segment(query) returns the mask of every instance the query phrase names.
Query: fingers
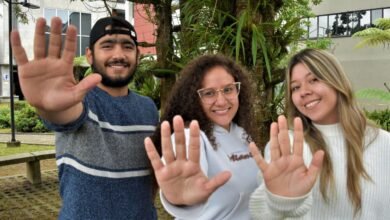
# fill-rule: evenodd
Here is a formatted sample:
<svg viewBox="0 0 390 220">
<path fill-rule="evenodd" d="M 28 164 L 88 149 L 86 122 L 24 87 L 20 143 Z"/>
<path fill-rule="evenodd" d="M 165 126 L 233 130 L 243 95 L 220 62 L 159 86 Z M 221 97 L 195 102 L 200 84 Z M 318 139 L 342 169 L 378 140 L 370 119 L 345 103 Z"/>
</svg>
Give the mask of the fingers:
<svg viewBox="0 0 390 220">
<path fill-rule="evenodd" d="M 221 186 L 225 184 L 230 178 L 231 177 L 231 173 L 228 171 L 224 171 L 215 176 L 207 182 L 205 186 L 207 191 L 213 192 Z"/>
<path fill-rule="evenodd" d="M 282 115 L 281 114 L 278 118 L 278 126 L 279 130 L 278 139 L 280 147 L 280 152 L 281 150 L 282 155 L 287 156 L 285 155 L 290 155 L 291 151 L 291 146 L 288 131 L 288 127 L 286 118 Z"/>
<path fill-rule="evenodd" d="M 63 59 L 68 63 L 73 65 L 73 60 L 76 52 L 77 46 L 77 29 L 72 25 L 70 25 L 67 30 L 63 53 Z"/>
<path fill-rule="evenodd" d="M 255 161 L 258 166 L 262 171 L 263 172 L 267 169 L 268 165 L 265 161 L 260 152 L 258 148 L 254 142 L 252 142 L 249 144 L 249 148 L 252 155 Z"/>
<path fill-rule="evenodd" d="M 12 50 L 15 58 L 18 65 L 23 65 L 27 63 L 28 62 L 28 58 L 24 49 L 21 44 L 20 36 L 18 32 L 16 31 L 12 31 L 11 34 L 11 40 Z"/>
<path fill-rule="evenodd" d="M 175 136 L 174 134 L 175 141 L 176 153 L 176 159 L 181 160 L 185 160 L 187 159 L 186 154 L 186 149 L 185 145 L 186 143 L 185 138 L 184 127 L 184 123 L 182 118 L 180 117 L 182 116 L 175 116 L 173 119 L 173 124 Z"/>
<path fill-rule="evenodd" d="M 190 131 L 189 150 L 189 157 L 188 155 L 189 160 L 195 163 L 199 163 L 200 157 L 200 130 L 199 125 L 197 121 L 192 121 L 190 125 Z"/>
<path fill-rule="evenodd" d="M 45 35 L 46 21 L 44 18 L 38 18 L 38 19 L 36 23 L 34 39 L 34 58 L 36 59 L 40 59 L 45 57 L 46 55 L 46 39 Z"/>
<path fill-rule="evenodd" d="M 297 156 L 302 156 L 303 152 L 303 143 L 304 139 L 303 134 L 303 127 L 301 119 L 298 117 L 297 116 L 294 120 L 294 135 L 293 150 L 293 154 L 295 154 Z"/>
<path fill-rule="evenodd" d="M 152 141 L 148 136 L 146 139 L 145 137 L 144 143 L 147 155 L 150 161 L 152 166 L 155 171 L 159 170 L 164 167 L 164 166 L 156 149 Z"/>
<path fill-rule="evenodd" d="M 165 121 L 161 123 L 161 145 L 163 157 L 166 163 L 168 164 L 174 161 L 175 159 L 175 157 L 172 148 L 171 135 L 171 131 L 170 127 L 169 122 Z"/>
<path fill-rule="evenodd" d="M 49 57 L 58 58 L 60 55 L 62 44 L 62 22 L 60 18 L 58 17 L 53 17 L 51 21 L 50 39 L 49 43 L 48 54 Z"/>
<path fill-rule="evenodd" d="M 280 157 L 280 153 L 278 137 L 279 130 L 278 129 L 278 124 L 274 122 L 274 123 L 271 124 L 270 133 L 270 147 L 271 161 L 275 161 L 276 160 Z"/>
</svg>

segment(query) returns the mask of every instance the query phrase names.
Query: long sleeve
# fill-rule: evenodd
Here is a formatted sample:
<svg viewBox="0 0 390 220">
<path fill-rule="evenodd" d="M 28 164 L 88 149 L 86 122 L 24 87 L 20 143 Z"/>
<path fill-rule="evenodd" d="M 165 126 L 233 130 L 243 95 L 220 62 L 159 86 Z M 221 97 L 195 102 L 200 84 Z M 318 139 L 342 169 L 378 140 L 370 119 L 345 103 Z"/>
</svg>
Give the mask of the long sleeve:
<svg viewBox="0 0 390 220">
<path fill-rule="evenodd" d="M 176 206 L 170 203 L 162 196 L 161 198 L 164 208 L 172 215 L 179 219 L 199 219 L 203 220 L 216 219 L 233 220 L 238 219 L 243 220 L 250 219 L 249 206 L 249 201 L 251 193 L 259 186 L 257 179 L 258 168 L 249 151 L 248 144 L 245 138 L 244 131 L 242 128 L 232 123 L 230 131 L 218 126 L 214 127 L 213 135 L 216 137 L 217 149 L 213 147 L 205 134 L 201 131 L 200 167 L 207 177 L 212 177 L 223 171 L 229 171 L 232 175 L 230 179 L 222 186 L 212 193 L 206 202 L 188 206 Z"/>
<path fill-rule="evenodd" d="M 312 197 L 311 192 L 301 197 L 297 197 L 291 198 L 278 196 L 273 194 L 267 190 L 264 183 L 256 189 L 252 195 L 250 200 L 249 207 L 251 214 L 252 219 L 256 220 L 267 219 L 309 219 L 305 214 L 310 210 L 312 202 Z"/>
<path fill-rule="evenodd" d="M 315 125 L 322 133 L 328 147 L 328 152 L 332 161 L 336 189 L 335 187 L 334 193 L 328 193 L 329 201 L 325 203 L 319 188 L 319 180 L 314 186 L 310 195 L 305 199 L 301 200 L 300 206 L 298 201 L 296 210 L 291 212 L 282 210 L 285 208 L 291 210 L 292 205 L 284 198 L 280 201 L 274 200 L 262 184 L 253 194 L 250 203 L 250 211 L 254 219 L 317 219 L 321 220 L 334 219 L 388 219 L 390 212 L 389 206 L 390 202 L 390 192 L 388 188 L 390 184 L 390 133 L 383 130 L 377 130 L 368 128 L 365 137 L 365 148 L 363 156 L 364 164 L 366 170 L 371 180 L 361 179 L 362 199 L 362 206 L 360 211 L 355 216 L 354 207 L 348 195 L 347 180 L 347 152 L 344 135 L 341 128 L 340 124 L 334 124 L 332 125 Z M 305 164 L 307 164 L 306 159 L 311 152 L 305 152 L 306 147 L 304 147 L 304 156 Z M 282 209 L 274 208 L 281 205 Z M 266 153 L 265 158 L 269 158 Z M 305 215 L 307 207 L 309 209 Z"/>
<path fill-rule="evenodd" d="M 284 197 L 273 194 L 267 190 L 260 170 L 258 176 L 262 183 L 253 193 L 251 196 L 249 207 L 251 214 L 252 219 L 310 219 L 307 213 L 309 212 L 313 202 L 313 197 L 311 192 L 301 197 L 293 197 L 295 198 Z M 310 164 L 312 157 L 310 150 L 307 144 L 304 144 L 303 152 L 303 156 L 306 167 Z M 265 160 L 270 163 L 270 148 L 269 144 L 267 144 L 264 155 Z M 290 135 L 290 139 L 292 142 L 292 132 Z"/>
</svg>

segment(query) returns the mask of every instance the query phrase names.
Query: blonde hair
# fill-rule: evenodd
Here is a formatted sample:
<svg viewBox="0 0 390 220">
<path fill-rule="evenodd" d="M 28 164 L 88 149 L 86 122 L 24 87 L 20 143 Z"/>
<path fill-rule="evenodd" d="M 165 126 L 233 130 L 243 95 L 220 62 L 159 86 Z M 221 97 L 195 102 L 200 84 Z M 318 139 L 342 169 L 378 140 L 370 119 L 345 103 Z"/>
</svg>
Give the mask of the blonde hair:
<svg viewBox="0 0 390 220">
<path fill-rule="evenodd" d="M 305 140 L 309 145 L 312 152 L 319 150 L 325 151 L 323 166 L 320 175 L 320 190 L 324 200 L 329 202 L 328 191 L 329 188 L 333 194 L 335 192 L 335 188 L 332 163 L 326 143 L 320 131 L 316 129 L 309 118 L 300 113 L 293 103 L 291 96 L 291 77 L 292 69 L 299 63 L 305 65 L 315 77 L 335 90 L 337 94 L 337 106 L 339 114 L 339 122 L 344 134 L 347 151 L 347 185 L 349 198 L 354 206 L 355 214 L 359 213 L 362 207 L 361 200 L 361 188 L 360 179 L 363 178 L 370 181 L 371 179 L 364 166 L 363 161 L 363 153 L 365 148 L 364 137 L 367 126 L 372 124 L 366 118 L 364 114 L 359 108 L 353 93 L 351 84 L 344 71 L 341 65 L 333 55 L 323 50 L 311 49 L 304 49 L 292 57 L 287 70 L 286 77 L 287 90 L 286 95 L 286 110 L 290 125 L 294 117 L 298 117 L 302 118 L 305 134 Z"/>
</svg>

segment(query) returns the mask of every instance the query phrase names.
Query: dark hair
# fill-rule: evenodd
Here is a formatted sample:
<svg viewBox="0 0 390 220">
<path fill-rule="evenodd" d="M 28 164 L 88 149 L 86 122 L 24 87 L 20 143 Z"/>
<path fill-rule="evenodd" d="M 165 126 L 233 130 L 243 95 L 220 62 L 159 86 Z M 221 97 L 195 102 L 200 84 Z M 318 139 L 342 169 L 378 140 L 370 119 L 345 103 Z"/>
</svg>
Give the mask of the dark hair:
<svg viewBox="0 0 390 220">
<path fill-rule="evenodd" d="M 255 123 L 252 102 L 252 89 L 247 72 L 239 65 L 229 58 L 222 55 L 203 55 L 193 60 L 183 68 L 180 74 L 180 78 L 176 83 L 167 101 L 161 117 L 161 121 L 168 121 L 171 125 L 174 115 L 181 115 L 184 121 L 187 125 L 192 120 L 198 120 L 200 128 L 207 136 L 215 149 L 217 149 L 217 143 L 215 143 L 215 138 L 212 133 L 214 124 L 206 115 L 203 110 L 201 105 L 201 101 L 197 91 L 202 86 L 202 82 L 206 74 L 214 67 L 222 67 L 232 76 L 236 82 L 241 82 L 241 87 L 239 95 L 239 108 L 233 120 L 236 124 L 240 126 L 245 130 L 247 134 L 246 138 L 248 142 L 252 140 L 257 140 L 258 133 L 257 133 L 254 125 Z M 161 127 L 158 126 L 152 138 L 154 143 L 158 149 L 161 149 L 161 141 L 160 137 Z"/>
</svg>

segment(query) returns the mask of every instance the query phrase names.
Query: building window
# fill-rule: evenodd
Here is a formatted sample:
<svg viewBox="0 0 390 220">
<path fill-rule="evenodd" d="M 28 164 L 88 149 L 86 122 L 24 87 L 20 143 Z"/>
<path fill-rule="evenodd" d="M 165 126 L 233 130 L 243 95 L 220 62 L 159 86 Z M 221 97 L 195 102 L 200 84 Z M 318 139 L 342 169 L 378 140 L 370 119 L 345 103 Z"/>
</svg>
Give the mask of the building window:
<svg viewBox="0 0 390 220">
<path fill-rule="evenodd" d="M 390 8 L 387 8 L 383 10 L 383 18 L 390 18 Z"/>
<path fill-rule="evenodd" d="M 328 16 L 319 16 L 318 19 L 318 37 L 327 37 L 329 33 L 328 22 Z"/>
<path fill-rule="evenodd" d="M 310 18 L 309 20 L 310 24 L 309 29 L 309 38 L 316 38 L 318 34 L 318 28 L 317 28 L 318 26 L 317 17 L 313 17 L 315 18 Z"/>
<path fill-rule="evenodd" d="M 57 9 L 49 9 L 45 8 L 44 11 L 44 16 L 47 21 L 45 33 L 46 35 L 46 41 L 47 41 L 46 45 L 48 45 L 49 38 L 50 32 L 50 21 L 52 17 L 57 16 L 61 18 L 62 22 L 62 36 L 65 40 L 65 36 L 68 25 L 70 24 L 74 25 L 77 29 L 77 47 L 76 56 L 80 56 L 85 55 L 85 50 L 89 45 L 89 35 L 91 28 L 91 14 L 76 12 L 67 10 Z"/>
<path fill-rule="evenodd" d="M 382 18 L 383 16 L 382 9 L 375 9 L 377 10 L 372 10 L 371 13 L 372 14 L 371 19 L 371 23 L 374 23 L 378 18 Z"/>
<path fill-rule="evenodd" d="M 358 31 L 374 26 L 375 21 L 379 18 L 390 18 L 390 8 L 381 8 L 383 9 L 362 10 L 358 11 L 338 13 L 336 14 L 322 15 L 312 18 L 308 18 L 308 26 L 306 27 L 308 32 L 308 38 L 312 39 L 316 38 L 329 37 L 349 37 Z"/>
</svg>

